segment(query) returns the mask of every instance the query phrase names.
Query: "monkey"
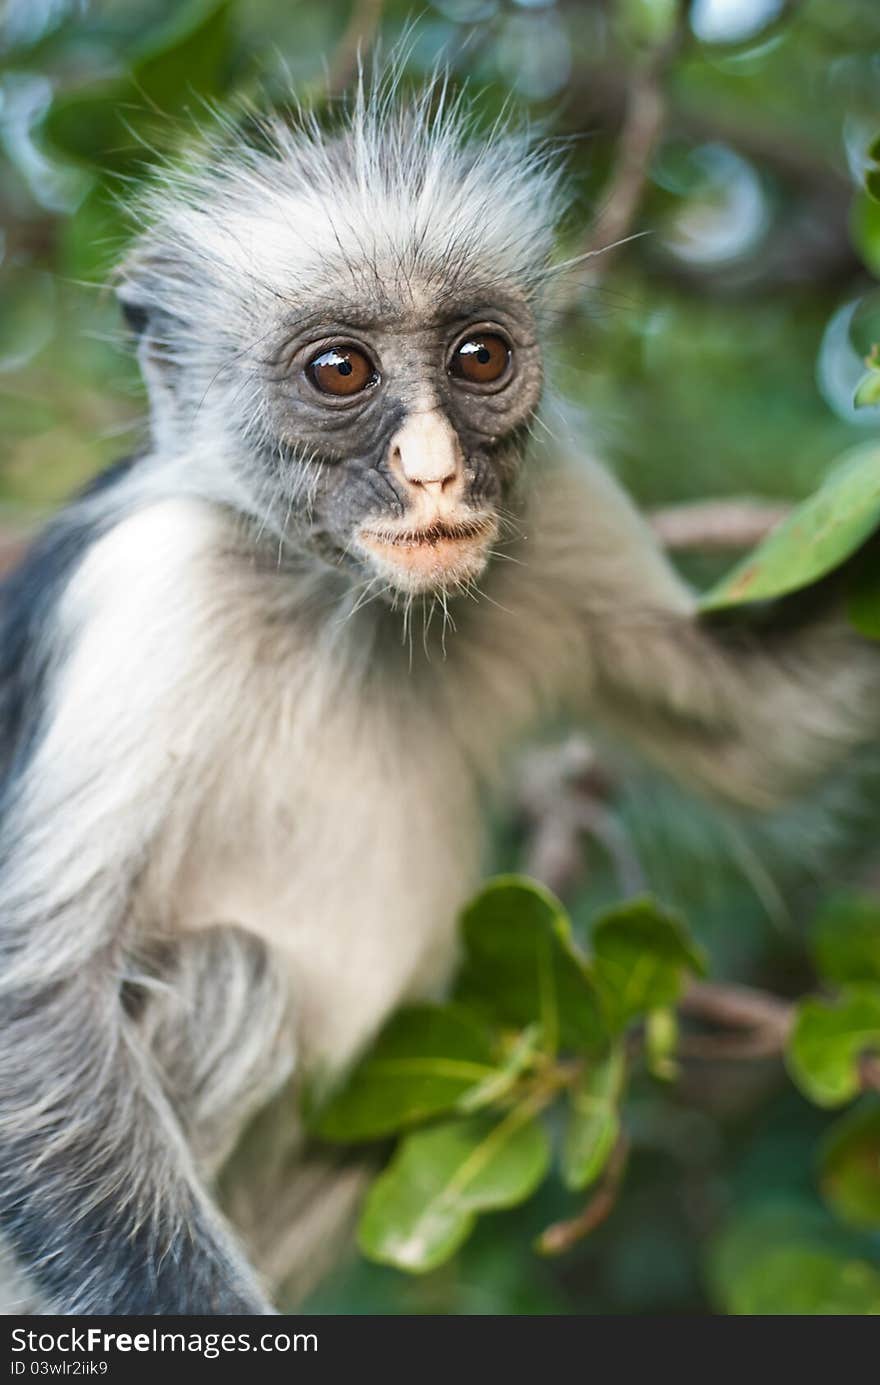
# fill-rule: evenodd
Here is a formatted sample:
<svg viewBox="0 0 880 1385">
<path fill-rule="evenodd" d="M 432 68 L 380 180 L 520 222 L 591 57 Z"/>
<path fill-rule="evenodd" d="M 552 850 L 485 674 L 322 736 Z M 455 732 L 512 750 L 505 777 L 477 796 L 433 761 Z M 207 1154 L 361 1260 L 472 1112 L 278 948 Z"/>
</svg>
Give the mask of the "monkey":
<svg viewBox="0 0 880 1385">
<path fill-rule="evenodd" d="M 557 156 L 509 123 L 481 132 L 466 99 L 436 81 L 412 97 L 364 79 L 330 128 L 308 115 L 266 119 L 252 141 L 215 134 L 152 185 L 117 286 L 150 400 L 149 446 L 109 469 L 50 522 L 3 585 L 0 613 L 0 948 L 0 1226 L 7 1250 L 45 1311 L 89 1314 L 268 1314 L 271 1296 L 212 1192 L 215 1178 L 246 1124 L 288 1085 L 342 1073 L 398 1004 L 441 993 L 455 963 L 457 914 L 480 878 L 485 798 L 499 781 L 508 749 L 549 710 L 605 729 L 696 790 L 765 812 L 800 792 L 877 734 L 877 655 L 834 616 L 754 641 L 709 625 L 620 484 L 572 440 L 546 447 L 534 436 L 543 401 L 565 175 Z"/>
</svg>

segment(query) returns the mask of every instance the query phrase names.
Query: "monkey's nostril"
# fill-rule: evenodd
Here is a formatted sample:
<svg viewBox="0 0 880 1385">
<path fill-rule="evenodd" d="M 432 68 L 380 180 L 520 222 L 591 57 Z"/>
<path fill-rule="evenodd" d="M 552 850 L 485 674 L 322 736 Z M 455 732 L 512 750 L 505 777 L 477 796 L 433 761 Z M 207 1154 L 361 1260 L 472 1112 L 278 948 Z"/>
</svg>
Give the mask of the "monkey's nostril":
<svg viewBox="0 0 880 1385">
<path fill-rule="evenodd" d="M 456 473 L 451 473 L 442 477 L 427 477 L 415 476 L 408 478 L 411 484 L 419 489 L 435 495 L 442 495 L 448 492 L 456 480 Z"/>
</svg>

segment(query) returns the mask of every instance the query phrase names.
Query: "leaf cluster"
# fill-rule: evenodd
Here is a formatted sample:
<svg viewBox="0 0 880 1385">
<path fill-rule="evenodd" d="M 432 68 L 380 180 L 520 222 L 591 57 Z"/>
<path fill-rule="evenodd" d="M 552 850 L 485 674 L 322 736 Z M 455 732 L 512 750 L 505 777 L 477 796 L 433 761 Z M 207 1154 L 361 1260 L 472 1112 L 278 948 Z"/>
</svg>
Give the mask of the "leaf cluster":
<svg viewBox="0 0 880 1385">
<path fill-rule="evenodd" d="M 463 960 L 454 995 L 449 1004 L 411 1006 L 394 1016 L 340 1088 L 320 1102 L 310 1099 L 309 1122 L 317 1136 L 345 1143 L 400 1136 L 395 1153 L 368 1195 L 360 1227 L 360 1245 L 369 1257 L 415 1273 L 432 1269 L 450 1256 L 470 1234 L 479 1215 L 518 1204 L 534 1193 L 555 1164 L 566 1187 L 580 1193 L 599 1181 L 622 1135 L 622 1106 L 636 1030 L 674 1007 L 689 976 L 703 972 L 703 958 L 678 919 L 648 898 L 635 899 L 601 915 L 593 923 L 589 955 L 578 948 L 564 907 L 548 892 L 527 878 L 511 876 L 492 880 L 466 909 L 462 921 Z M 556 1143 L 550 1134 L 557 1125 L 563 1133 Z"/>
</svg>

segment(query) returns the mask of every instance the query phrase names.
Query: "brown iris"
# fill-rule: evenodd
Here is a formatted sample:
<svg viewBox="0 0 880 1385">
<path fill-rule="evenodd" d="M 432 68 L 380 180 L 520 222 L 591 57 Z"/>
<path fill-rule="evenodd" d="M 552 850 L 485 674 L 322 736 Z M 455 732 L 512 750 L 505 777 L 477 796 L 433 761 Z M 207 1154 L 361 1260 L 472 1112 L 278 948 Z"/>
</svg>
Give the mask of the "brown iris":
<svg viewBox="0 0 880 1385">
<path fill-rule="evenodd" d="M 477 385 L 486 385 L 496 383 L 507 372 L 511 359 L 511 350 L 507 341 L 498 334 L 476 332 L 457 346 L 450 363 L 450 373 L 455 377 Z"/>
<path fill-rule="evenodd" d="M 353 396 L 378 382 L 378 374 L 371 360 L 358 348 L 348 345 L 339 345 L 327 348 L 311 360 L 307 367 L 307 374 L 317 389 L 323 393 L 343 397 Z"/>
</svg>

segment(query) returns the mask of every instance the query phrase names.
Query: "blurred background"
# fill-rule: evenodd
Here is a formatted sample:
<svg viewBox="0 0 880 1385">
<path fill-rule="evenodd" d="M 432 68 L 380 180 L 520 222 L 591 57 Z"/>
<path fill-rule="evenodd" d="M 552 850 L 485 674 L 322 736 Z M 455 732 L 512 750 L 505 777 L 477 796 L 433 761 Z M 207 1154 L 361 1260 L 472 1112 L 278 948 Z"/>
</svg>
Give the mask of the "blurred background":
<svg viewBox="0 0 880 1385">
<path fill-rule="evenodd" d="M 406 77 L 417 83 L 440 59 L 472 87 L 488 119 L 510 101 L 564 144 L 576 194 L 559 253 L 571 256 L 643 233 L 591 259 L 570 279 L 553 375 L 564 395 L 587 410 L 591 442 L 648 509 L 741 496 L 776 507 L 808 493 L 842 449 L 880 434 L 880 408 L 853 409 L 864 356 L 880 336 L 880 205 L 862 190 L 870 145 L 880 132 L 880 4 L 866 0 L 424 0 L 232 0 L 10 0 L 0 3 L 0 545 L 8 555 L 64 495 L 143 437 L 144 398 L 106 281 L 130 234 L 122 205 L 182 136 L 230 97 L 283 106 L 291 97 L 319 106 L 351 81 L 358 49 L 407 35 Z M 807 1105 L 774 1061 L 689 1064 L 674 1086 L 646 1081 L 630 1108 L 634 1153 L 624 1191 L 607 1222 L 562 1260 L 545 1262 L 531 1251 L 535 1233 L 572 1209 L 552 1184 L 523 1210 L 488 1218 L 453 1264 L 417 1280 L 352 1259 L 310 1303 L 314 1311 L 396 1313 L 880 1312 L 880 1236 L 835 1220 L 823 1202 L 814 1160 L 829 1117 Z M 513 810 L 496 825 L 494 866 L 540 869 L 550 848 L 537 823 L 547 786 L 592 794 L 594 821 L 575 835 L 575 859 L 554 862 L 558 882 L 578 918 L 643 881 L 685 912 L 719 976 L 796 996 L 814 984 L 804 927 L 840 885 L 880 886 L 866 797 L 844 791 L 823 825 L 810 808 L 760 839 L 736 820 L 711 821 L 655 780 L 597 769 L 584 742 L 561 742 L 547 729 L 552 749 L 526 757 L 512 786 Z M 690 577 L 705 584 L 736 557 L 736 517 L 730 509 L 675 531 L 679 510 L 662 520 Z"/>
</svg>

